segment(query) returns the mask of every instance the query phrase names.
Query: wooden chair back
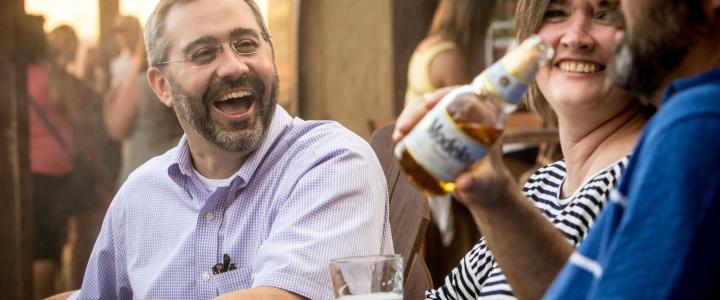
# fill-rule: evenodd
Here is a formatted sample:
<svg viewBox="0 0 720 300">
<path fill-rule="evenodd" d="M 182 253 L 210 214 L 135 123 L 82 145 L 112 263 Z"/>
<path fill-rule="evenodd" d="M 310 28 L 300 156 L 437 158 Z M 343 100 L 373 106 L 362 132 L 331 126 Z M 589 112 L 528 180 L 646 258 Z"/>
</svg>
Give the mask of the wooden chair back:
<svg viewBox="0 0 720 300">
<path fill-rule="evenodd" d="M 432 288 L 432 279 L 428 268 L 422 256 L 420 255 L 415 255 L 413 261 L 409 266 L 409 272 L 405 279 L 403 293 L 404 294 L 403 299 L 425 299 L 425 291 Z"/>
<path fill-rule="evenodd" d="M 386 177 L 389 195 L 390 222 L 395 252 L 404 256 L 404 274 L 406 291 L 419 292 L 414 289 L 421 288 L 423 292 L 432 285 L 427 268 L 421 257 L 417 255 L 424 238 L 430 219 L 427 197 L 406 178 L 393 154 L 394 144 L 390 138 L 395 124 L 391 124 L 376 130 L 370 138 L 370 143 L 376 154 L 381 164 Z"/>
</svg>

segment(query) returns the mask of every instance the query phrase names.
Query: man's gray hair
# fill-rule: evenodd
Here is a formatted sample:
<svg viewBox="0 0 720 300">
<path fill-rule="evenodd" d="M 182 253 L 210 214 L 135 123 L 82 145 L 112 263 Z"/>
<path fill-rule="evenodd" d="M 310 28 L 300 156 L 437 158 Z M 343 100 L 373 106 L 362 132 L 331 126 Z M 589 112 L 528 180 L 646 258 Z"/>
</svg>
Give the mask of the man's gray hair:
<svg viewBox="0 0 720 300">
<path fill-rule="evenodd" d="M 145 48 L 147 55 L 149 66 L 156 66 L 160 63 L 167 60 L 168 45 L 171 43 L 166 35 L 166 18 L 169 11 L 174 5 L 188 3 L 196 0 L 160 0 L 155 9 L 146 22 L 144 34 L 145 42 Z M 269 39 L 270 36 L 265 23 L 264 19 L 258 6 L 253 0 L 244 0 L 251 8 L 261 30 L 263 35 Z"/>
</svg>

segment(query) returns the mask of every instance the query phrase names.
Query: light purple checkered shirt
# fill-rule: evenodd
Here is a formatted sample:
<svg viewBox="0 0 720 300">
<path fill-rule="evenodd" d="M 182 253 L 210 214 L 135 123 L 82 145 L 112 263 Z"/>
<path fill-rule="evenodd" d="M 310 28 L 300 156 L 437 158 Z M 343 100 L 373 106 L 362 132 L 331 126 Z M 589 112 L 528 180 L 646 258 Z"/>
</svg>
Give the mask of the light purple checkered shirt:
<svg viewBox="0 0 720 300">
<path fill-rule="evenodd" d="M 133 172 L 117 194 L 108 211 L 88 264 L 81 290 L 70 299 L 207 299 L 227 292 L 261 286 L 277 287 L 313 299 L 332 299 L 329 261 L 334 258 L 363 255 L 388 254 L 393 252 L 389 223 L 386 181 L 379 163 L 366 141 L 334 122 L 306 121 L 291 117 L 278 105 L 266 139 L 255 153 L 251 155 L 237 172 L 230 184 L 210 193 L 194 175 L 187 141 L 184 136 L 178 146 L 146 163 Z M 228 253 L 238 269 L 212 276 L 211 267 L 220 262 L 224 253 Z"/>
</svg>

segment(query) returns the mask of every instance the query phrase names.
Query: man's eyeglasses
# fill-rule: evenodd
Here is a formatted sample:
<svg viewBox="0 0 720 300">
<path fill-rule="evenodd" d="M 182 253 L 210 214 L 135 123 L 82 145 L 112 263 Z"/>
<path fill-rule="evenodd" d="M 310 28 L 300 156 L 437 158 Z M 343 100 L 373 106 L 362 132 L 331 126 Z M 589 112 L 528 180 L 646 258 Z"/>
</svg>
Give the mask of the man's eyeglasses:
<svg viewBox="0 0 720 300">
<path fill-rule="evenodd" d="M 213 46 L 206 46 L 198 48 L 191 53 L 187 59 L 183 59 L 161 62 L 155 65 L 159 66 L 177 63 L 188 63 L 195 68 L 200 68 L 208 66 L 215 62 L 217 57 L 223 53 L 224 45 L 226 42 L 232 50 L 239 55 L 244 56 L 250 56 L 255 54 L 262 45 L 262 42 L 269 43 L 270 41 L 270 37 L 260 33 L 259 38 L 246 36 L 217 44 Z"/>
</svg>

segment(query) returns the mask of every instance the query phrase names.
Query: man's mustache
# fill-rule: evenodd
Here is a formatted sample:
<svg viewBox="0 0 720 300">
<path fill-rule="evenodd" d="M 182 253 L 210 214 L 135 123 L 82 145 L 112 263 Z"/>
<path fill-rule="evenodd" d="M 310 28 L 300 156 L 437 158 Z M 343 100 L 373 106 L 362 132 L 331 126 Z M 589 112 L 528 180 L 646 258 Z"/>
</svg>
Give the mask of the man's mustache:
<svg viewBox="0 0 720 300">
<path fill-rule="evenodd" d="M 245 75 L 237 78 L 224 80 L 214 85 L 210 86 L 203 97 L 204 103 L 209 104 L 215 100 L 221 95 L 230 91 L 240 89 L 244 89 L 253 91 L 256 97 L 264 94 L 265 90 L 264 86 L 261 80 L 254 76 Z"/>
</svg>

